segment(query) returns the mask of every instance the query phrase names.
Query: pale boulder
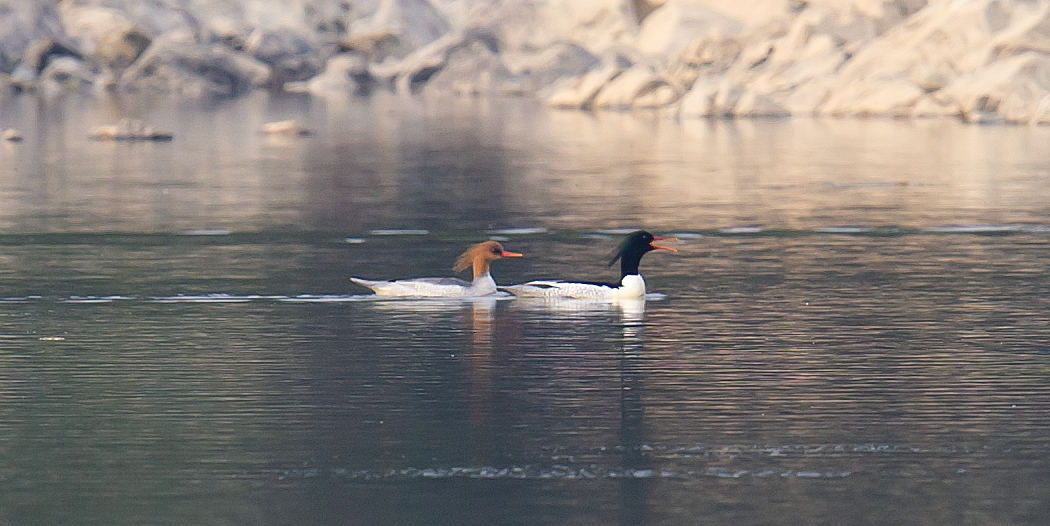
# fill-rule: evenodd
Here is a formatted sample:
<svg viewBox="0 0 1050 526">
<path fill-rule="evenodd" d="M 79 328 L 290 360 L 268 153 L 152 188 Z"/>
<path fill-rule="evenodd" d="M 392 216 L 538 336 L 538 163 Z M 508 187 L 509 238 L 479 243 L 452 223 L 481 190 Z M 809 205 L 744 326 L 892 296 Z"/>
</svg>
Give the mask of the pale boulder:
<svg viewBox="0 0 1050 526">
<path fill-rule="evenodd" d="M 631 43 L 638 31 L 638 25 L 631 2 L 623 0 L 548 0 L 541 2 L 518 0 L 508 2 L 500 8 L 507 13 L 496 18 L 496 24 L 508 49 L 543 49 L 557 42 L 570 42 L 582 47 L 595 56 L 603 56 L 612 52 L 618 52 Z"/>
<path fill-rule="evenodd" d="M 678 94 L 674 87 L 668 83 L 668 79 L 647 66 L 635 65 L 612 80 L 599 91 L 593 102 L 593 107 L 605 109 L 625 109 L 635 106 L 637 101 L 646 107 L 655 107 L 658 102 L 661 106 L 677 100 Z"/>
<path fill-rule="evenodd" d="M 898 117 L 910 115 L 913 107 L 921 99 L 925 93 L 918 85 L 906 79 L 892 79 L 872 80 L 845 85 L 838 85 L 824 104 L 818 109 L 819 113 L 840 116 L 889 116 Z"/>
<path fill-rule="evenodd" d="M 523 88 L 528 92 L 537 93 L 542 97 L 551 95 L 551 87 L 563 79 L 580 76 L 601 65 L 600 59 L 578 45 L 570 42 L 556 42 L 541 51 L 527 50 L 507 51 L 500 54 L 503 63 L 509 71 L 520 79 Z"/>
<path fill-rule="evenodd" d="M 0 73 L 10 73 L 22 59 L 31 43 L 45 39 L 55 41 L 64 39 L 64 34 L 58 16 L 51 7 L 42 2 L 30 0 L 8 0 L 3 6 L 3 13 L 0 17 Z"/>
<path fill-rule="evenodd" d="M 449 51 L 442 67 L 426 82 L 425 90 L 462 95 L 498 94 L 511 94 L 520 93 L 522 89 L 520 80 L 506 68 L 496 50 L 476 40 L 468 40 Z"/>
<path fill-rule="evenodd" d="M 948 84 L 960 71 L 976 71 L 989 62 L 991 46 L 997 33 L 1009 27 L 1014 18 L 1011 14 L 1010 0 L 974 0 L 963 2 L 943 1 L 931 3 L 862 48 L 841 69 L 831 88 L 832 94 L 819 112 L 838 115 L 908 115 L 924 93 Z"/>
<path fill-rule="evenodd" d="M 556 108 L 568 108 L 581 109 L 590 107 L 601 90 L 607 84 L 623 73 L 623 68 L 613 65 L 595 69 L 580 77 L 565 80 L 554 87 L 553 92 L 547 99 L 547 105 Z"/>
<path fill-rule="evenodd" d="M 329 58 L 322 73 L 304 82 L 290 83 L 285 85 L 286 90 L 294 92 L 305 92 L 317 95 L 365 94 L 371 89 L 373 80 L 368 70 L 368 65 L 364 57 L 354 54 L 338 54 Z"/>
<path fill-rule="evenodd" d="M 1033 52 L 1026 52 L 997 62 L 978 72 L 960 76 L 939 95 L 945 99 L 957 104 L 965 120 L 972 122 L 989 122 L 999 120 L 1009 123 L 1020 124 L 1039 120 L 1044 109 L 1043 105 L 1050 93 L 1050 55 Z"/>
<path fill-rule="evenodd" d="M 783 117 L 790 116 L 791 112 L 781 104 L 772 98 L 763 94 L 755 92 L 751 90 L 747 90 L 739 96 L 732 110 L 733 115 L 739 117 Z"/>
<path fill-rule="evenodd" d="M 93 57 L 98 63 L 115 71 L 122 71 L 136 61 L 151 43 L 152 39 L 149 35 L 129 24 L 113 26 L 101 34 L 96 42 L 95 51 Z"/>
<path fill-rule="evenodd" d="M 273 73 L 273 84 L 279 88 L 286 82 L 292 82 L 310 79 L 323 70 L 325 57 L 322 52 L 320 43 L 313 34 L 291 27 L 283 26 L 271 28 L 260 28 L 253 31 L 245 43 L 245 51 L 257 60 L 269 66 Z"/>
<path fill-rule="evenodd" d="M 354 35 L 386 35 L 392 37 L 394 43 L 389 50 L 392 57 L 401 58 L 406 57 L 416 51 L 431 45 L 446 36 L 452 30 L 452 26 L 443 14 L 428 0 L 381 0 L 375 12 L 369 17 L 355 21 L 351 24 L 350 33 Z"/>
<path fill-rule="evenodd" d="M 732 19 L 744 27 L 765 24 L 771 20 L 787 16 L 792 10 L 797 8 L 797 3 L 790 0 L 640 0 L 633 3 L 640 7 L 639 14 L 645 18 L 657 12 L 660 7 L 673 3 L 691 7 L 700 7 L 715 12 Z"/>
<path fill-rule="evenodd" d="M 119 77 L 118 89 L 130 91 L 158 91 L 174 93 L 193 98 L 213 96 L 231 96 L 241 94 L 254 87 L 263 87 L 270 83 L 270 68 L 262 63 L 219 44 L 200 44 L 175 38 L 162 37 L 155 40 L 142 56 Z"/>
<path fill-rule="evenodd" d="M 945 101 L 937 97 L 927 95 L 920 98 L 911 111 L 911 117 L 918 118 L 932 118 L 954 116 L 960 116 L 960 111 L 958 106 Z"/>
<path fill-rule="evenodd" d="M 719 112 L 715 105 L 715 98 L 718 93 L 721 82 L 719 79 L 704 78 L 696 81 L 688 92 L 681 98 L 679 109 L 679 117 L 713 117 Z"/>
<path fill-rule="evenodd" d="M 105 34 L 133 25 L 127 14 L 115 9 L 94 5 L 81 5 L 76 2 L 60 2 L 57 11 L 65 34 L 75 42 L 80 50 L 87 55 L 94 55 L 97 43 Z"/>
<path fill-rule="evenodd" d="M 678 0 L 671 0 L 654 11 L 643 21 L 633 44 L 636 49 L 651 60 L 666 62 L 668 57 L 676 57 L 692 43 L 699 38 L 715 35 L 733 35 L 740 32 L 741 24 L 737 21 L 710 9 Z"/>
</svg>

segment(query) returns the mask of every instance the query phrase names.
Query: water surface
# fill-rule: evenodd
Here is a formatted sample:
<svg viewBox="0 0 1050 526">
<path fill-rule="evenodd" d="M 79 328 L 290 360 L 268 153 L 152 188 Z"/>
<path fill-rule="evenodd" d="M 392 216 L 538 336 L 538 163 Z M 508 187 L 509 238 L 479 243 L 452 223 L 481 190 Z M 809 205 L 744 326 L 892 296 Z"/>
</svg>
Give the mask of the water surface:
<svg viewBox="0 0 1050 526">
<path fill-rule="evenodd" d="M 0 146 L 0 521 L 12 524 L 1046 524 L 1050 518 L 1050 389 L 1050 251 L 1050 129 L 963 126 L 949 121 L 676 121 L 642 115 L 549 113 L 527 101 L 415 100 L 344 101 L 258 96 L 203 106 L 196 102 L 3 99 L 0 127 L 18 127 L 28 140 Z M 468 244 L 494 236 L 526 258 L 496 262 L 492 271 L 501 284 L 544 278 L 616 279 L 604 262 L 623 231 L 640 227 L 680 237 L 679 252 L 647 255 L 641 267 L 654 295 L 644 302 L 376 301 L 346 279 L 449 275 L 452 260 Z M 97 143 L 86 139 L 86 128 L 134 115 L 176 133 L 172 143 Z M 288 117 L 315 128 L 313 137 L 291 140 L 258 135 L 261 123 Z"/>
</svg>

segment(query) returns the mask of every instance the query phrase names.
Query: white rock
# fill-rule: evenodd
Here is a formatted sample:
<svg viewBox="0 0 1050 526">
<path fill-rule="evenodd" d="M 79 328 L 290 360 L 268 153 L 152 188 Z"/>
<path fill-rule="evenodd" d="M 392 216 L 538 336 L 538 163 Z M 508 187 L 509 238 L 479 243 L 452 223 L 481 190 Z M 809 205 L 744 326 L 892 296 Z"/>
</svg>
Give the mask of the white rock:
<svg viewBox="0 0 1050 526">
<path fill-rule="evenodd" d="M 54 83 L 44 89 L 56 89 L 60 91 L 68 89 L 75 90 L 88 87 L 94 82 L 94 75 L 90 68 L 82 61 L 76 58 L 68 56 L 57 56 L 50 60 L 40 76 L 40 83 Z"/>
<path fill-rule="evenodd" d="M 721 79 L 704 78 L 694 83 L 691 89 L 682 97 L 679 112 L 680 117 L 711 117 L 716 115 L 717 111 L 715 104 L 715 98 L 717 94 L 721 83 Z"/>
<path fill-rule="evenodd" d="M 316 94 L 344 94 L 356 92 L 367 88 L 357 79 L 364 79 L 368 77 L 367 64 L 362 56 L 348 54 L 338 54 L 333 56 L 326 62 L 325 69 L 322 73 L 305 82 L 303 91 Z M 295 91 L 290 83 L 285 87 L 290 91 Z"/>
<path fill-rule="evenodd" d="M 599 91 L 593 102 L 594 108 L 623 109 L 631 107 L 639 97 L 668 84 L 664 77 L 655 73 L 650 67 L 636 65 L 613 79 Z"/>
<path fill-rule="evenodd" d="M 747 90 L 739 96 L 732 110 L 733 116 L 760 117 L 784 117 L 792 114 L 785 107 L 766 95 Z"/>
<path fill-rule="evenodd" d="M 278 121 L 265 123 L 261 128 L 261 133 L 269 135 L 302 136 L 312 135 L 313 131 L 306 127 L 298 124 L 293 120 L 285 120 L 283 121 Z"/>
<path fill-rule="evenodd" d="M 382 0 L 375 12 L 368 18 L 355 21 L 351 27 L 351 34 L 386 34 L 395 36 L 398 43 L 398 50 L 393 54 L 397 57 L 404 57 L 415 51 L 433 43 L 449 33 L 452 28 L 448 21 L 436 7 L 428 0 Z"/>
<path fill-rule="evenodd" d="M 635 41 L 634 46 L 645 55 L 660 62 L 666 62 L 668 58 L 676 57 L 688 46 L 700 37 L 715 35 L 733 35 L 740 32 L 741 24 L 737 21 L 707 8 L 678 0 L 671 0 L 651 13 L 642 23 Z"/>
<path fill-rule="evenodd" d="M 757 26 L 768 22 L 772 19 L 783 17 L 787 15 L 795 4 L 788 0 L 645 0 L 640 4 L 646 4 L 653 14 L 659 9 L 653 9 L 674 2 L 688 6 L 696 6 L 720 13 L 724 16 L 734 19 L 743 26 Z"/>
<path fill-rule="evenodd" d="M 426 82 L 425 90 L 464 95 L 520 93 L 522 89 L 519 81 L 502 63 L 498 54 L 480 42 L 472 39 L 450 50 L 442 67 Z"/>
<path fill-rule="evenodd" d="M 840 116 L 910 116 L 913 107 L 923 96 L 925 92 L 911 81 L 899 78 L 878 81 L 870 80 L 848 84 L 838 84 L 826 102 L 818 109 L 819 113 Z"/>
<path fill-rule="evenodd" d="M 912 109 L 911 116 L 917 118 L 929 118 L 953 116 L 960 116 L 960 111 L 958 107 L 943 101 L 934 96 L 922 96 Z"/>
<path fill-rule="evenodd" d="M 149 90 L 170 92 L 193 98 L 208 96 L 228 96 L 240 94 L 254 87 L 266 86 L 270 81 L 270 68 L 262 63 L 219 44 L 198 44 L 191 42 L 184 42 L 170 35 L 155 40 L 142 56 L 120 76 L 118 87 L 124 90 Z"/>
<path fill-rule="evenodd" d="M 587 73 L 601 64 L 600 60 L 580 46 L 570 42 L 556 42 L 547 48 L 538 52 L 525 50 L 504 52 L 500 54 L 503 64 L 511 73 L 519 78 L 526 90 L 540 93 L 541 96 L 549 96 L 551 86 L 563 79 L 576 77 Z"/>
<path fill-rule="evenodd" d="M 1043 110 L 1042 106 L 1050 93 L 1050 56 L 1034 52 L 1026 52 L 996 62 L 977 72 L 960 76 L 939 94 L 943 99 L 956 103 L 965 119 L 971 122 L 987 122 L 1001 119 L 1009 123 L 1028 123 L 1038 119 Z"/>
<path fill-rule="evenodd" d="M 548 106 L 558 108 L 583 108 L 590 107 L 595 98 L 603 87 L 621 74 L 623 70 L 616 66 L 606 66 L 592 71 L 579 78 L 568 79 L 555 86 L 553 93 L 546 100 Z"/>
<path fill-rule="evenodd" d="M 115 9 L 91 5 L 80 5 L 74 2 L 59 2 L 57 11 L 65 33 L 77 43 L 83 53 L 90 55 L 94 54 L 97 41 L 105 34 L 118 28 L 130 26 L 131 22 L 127 15 Z"/>
</svg>

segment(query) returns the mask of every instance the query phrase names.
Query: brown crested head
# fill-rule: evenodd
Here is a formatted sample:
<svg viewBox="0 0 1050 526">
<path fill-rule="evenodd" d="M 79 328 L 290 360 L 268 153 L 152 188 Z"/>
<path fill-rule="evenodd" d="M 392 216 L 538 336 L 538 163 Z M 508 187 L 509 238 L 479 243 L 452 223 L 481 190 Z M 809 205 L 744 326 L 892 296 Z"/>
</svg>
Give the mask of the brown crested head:
<svg viewBox="0 0 1050 526">
<path fill-rule="evenodd" d="M 504 257 L 522 257 L 522 254 L 509 252 L 505 251 L 502 245 L 495 241 L 490 240 L 474 245 L 457 258 L 453 271 L 458 272 L 473 267 L 475 277 L 488 271 L 489 266 L 491 262 Z"/>
</svg>

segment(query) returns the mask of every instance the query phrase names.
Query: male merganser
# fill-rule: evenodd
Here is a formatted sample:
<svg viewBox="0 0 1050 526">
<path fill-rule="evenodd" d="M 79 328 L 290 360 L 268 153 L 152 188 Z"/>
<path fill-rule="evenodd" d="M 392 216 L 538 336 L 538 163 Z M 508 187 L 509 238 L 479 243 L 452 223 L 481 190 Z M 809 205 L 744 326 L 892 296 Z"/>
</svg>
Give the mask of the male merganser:
<svg viewBox="0 0 1050 526">
<path fill-rule="evenodd" d="M 457 273 L 473 266 L 473 283 L 456 278 L 422 278 L 392 281 L 372 281 L 351 277 L 352 281 L 373 290 L 378 296 L 409 297 L 470 297 L 490 295 L 497 292 L 497 286 L 490 274 L 490 264 L 495 260 L 506 257 L 522 257 L 522 254 L 505 251 L 500 243 L 493 241 L 486 241 L 471 247 L 458 258 L 453 268 Z"/>
<path fill-rule="evenodd" d="M 678 239 L 657 237 L 646 231 L 636 231 L 629 234 L 624 240 L 609 263 L 610 267 L 619 259 L 621 263 L 621 279 L 619 285 L 603 283 L 548 281 L 533 281 L 520 285 L 500 287 L 516 296 L 525 297 L 558 297 L 602 299 L 642 298 L 646 292 L 645 281 L 639 273 L 639 264 L 643 255 L 653 250 L 665 250 L 677 252 L 674 248 L 655 245 L 654 241 Z"/>
</svg>

